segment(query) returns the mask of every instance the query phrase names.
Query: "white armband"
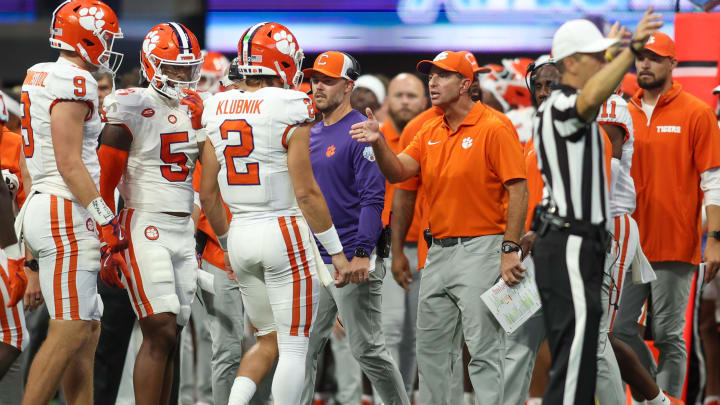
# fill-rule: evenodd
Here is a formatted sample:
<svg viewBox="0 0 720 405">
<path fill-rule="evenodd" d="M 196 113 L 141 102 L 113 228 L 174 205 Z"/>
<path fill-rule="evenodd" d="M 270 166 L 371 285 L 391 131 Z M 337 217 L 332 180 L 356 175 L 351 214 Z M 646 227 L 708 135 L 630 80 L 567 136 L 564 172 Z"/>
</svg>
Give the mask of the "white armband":
<svg viewBox="0 0 720 405">
<path fill-rule="evenodd" d="M 218 243 L 223 251 L 227 252 L 227 246 L 228 232 L 224 233 L 226 234 L 221 235 L 217 235 L 217 237 Z"/>
<path fill-rule="evenodd" d="M 720 206 L 720 168 L 711 168 L 701 174 L 700 186 L 704 194 L 705 205 L 716 205 Z"/>
<path fill-rule="evenodd" d="M 97 223 L 101 226 L 105 225 L 112 221 L 114 215 L 111 209 L 107 205 L 101 197 L 97 197 L 96 199 L 92 200 L 86 209 L 91 215 Z"/>
<path fill-rule="evenodd" d="M 315 233 L 315 235 L 318 240 L 323 246 L 329 255 L 334 255 L 342 252 L 343 248 L 337 232 L 333 224 L 329 229 L 323 232 L 319 233 Z"/>
</svg>

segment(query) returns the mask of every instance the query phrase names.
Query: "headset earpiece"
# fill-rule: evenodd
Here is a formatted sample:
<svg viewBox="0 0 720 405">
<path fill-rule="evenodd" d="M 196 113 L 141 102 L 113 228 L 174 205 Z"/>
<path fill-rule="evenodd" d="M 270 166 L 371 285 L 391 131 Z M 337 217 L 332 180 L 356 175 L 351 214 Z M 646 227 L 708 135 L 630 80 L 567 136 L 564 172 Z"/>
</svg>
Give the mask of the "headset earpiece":
<svg viewBox="0 0 720 405">
<path fill-rule="evenodd" d="M 360 65 L 356 59 L 352 56 L 351 55 L 344 52 L 340 52 L 344 55 L 348 57 L 351 61 L 352 66 L 346 70 L 346 74 L 350 79 L 354 81 L 358 79 L 358 78 L 361 74 L 361 69 Z"/>
</svg>

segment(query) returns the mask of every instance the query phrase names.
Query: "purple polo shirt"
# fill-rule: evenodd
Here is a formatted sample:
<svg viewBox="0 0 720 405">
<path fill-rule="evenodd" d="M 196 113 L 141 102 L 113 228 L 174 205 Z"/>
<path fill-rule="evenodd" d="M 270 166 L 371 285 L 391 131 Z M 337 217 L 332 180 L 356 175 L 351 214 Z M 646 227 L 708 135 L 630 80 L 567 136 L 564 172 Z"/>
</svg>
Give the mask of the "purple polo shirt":
<svg viewBox="0 0 720 405">
<path fill-rule="evenodd" d="M 372 252 L 382 231 L 382 222 L 381 217 L 384 204 L 385 180 L 376 164 L 372 148 L 368 143 L 357 143 L 348 132 L 353 124 L 367 120 L 360 112 L 353 110 L 333 125 L 325 126 L 322 121 L 313 126 L 310 133 L 310 157 L 314 175 L 325 198 L 334 224 L 338 233 L 348 260 L 353 259 L 355 248 L 364 247 L 368 253 Z M 318 244 L 325 263 L 331 263 L 331 259 L 321 244 Z"/>
</svg>

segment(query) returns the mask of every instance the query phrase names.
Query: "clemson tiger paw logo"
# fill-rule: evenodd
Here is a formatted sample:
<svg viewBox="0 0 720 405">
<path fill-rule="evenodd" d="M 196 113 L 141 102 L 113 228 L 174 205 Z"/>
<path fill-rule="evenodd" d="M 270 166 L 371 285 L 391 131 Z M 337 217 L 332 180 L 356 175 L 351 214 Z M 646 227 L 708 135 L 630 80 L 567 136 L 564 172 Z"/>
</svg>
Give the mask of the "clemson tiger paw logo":
<svg viewBox="0 0 720 405">
<path fill-rule="evenodd" d="M 434 61 L 438 61 L 443 60 L 448 58 L 448 53 L 444 51 L 437 55 L 433 60 Z"/>
<path fill-rule="evenodd" d="M 276 42 L 276 48 L 281 52 L 292 57 L 294 56 L 297 46 L 293 38 L 292 34 L 288 34 L 285 30 L 281 30 L 280 32 L 276 32 L 273 36 L 273 38 Z"/>
<path fill-rule="evenodd" d="M 143 42 L 142 48 L 144 53 L 150 53 L 157 45 L 160 39 L 158 31 L 153 30 L 148 33 L 145 38 Z"/>
<path fill-rule="evenodd" d="M 80 25 L 87 30 L 92 31 L 98 31 L 105 25 L 105 21 L 103 20 L 104 14 L 102 10 L 97 7 L 93 7 L 87 8 L 82 8 L 77 12 L 80 16 L 79 21 Z"/>
</svg>

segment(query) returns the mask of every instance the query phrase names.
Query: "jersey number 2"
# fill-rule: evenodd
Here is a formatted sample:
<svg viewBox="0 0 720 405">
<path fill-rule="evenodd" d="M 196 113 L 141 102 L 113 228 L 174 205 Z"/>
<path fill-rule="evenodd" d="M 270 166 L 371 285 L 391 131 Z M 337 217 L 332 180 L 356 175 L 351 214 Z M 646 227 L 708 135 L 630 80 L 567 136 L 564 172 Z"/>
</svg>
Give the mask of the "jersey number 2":
<svg viewBox="0 0 720 405">
<path fill-rule="evenodd" d="M 161 133 L 161 159 L 166 165 L 161 165 L 161 173 L 164 178 L 171 182 L 181 182 L 186 180 L 189 174 L 189 169 L 186 165 L 188 160 L 187 154 L 181 152 L 171 153 L 171 145 L 177 143 L 188 142 L 188 132 Z M 173 164 L 179 166 L 180 170 L 173 170 Z"/>
<path fill-rule="evenodd" d="M 227 167 L 227 180 L 229 185 L 259 185 L 259 162 L 245 163 L 246 171 L 242 172 L 238 171 L 235 165 L 234 158 L 245 158 L 249 156 L 254 149 L 254 143 L 252 127 L 243 119 L 225 120 L 220 127 L 220 132 L 222 140 L 227 140 L 231 132 L 239 133 L 240 137 L 240 145 L 227 145 L 224 150 L 224 155 Z"/>
</svg>

